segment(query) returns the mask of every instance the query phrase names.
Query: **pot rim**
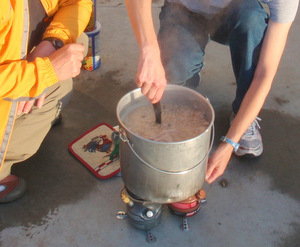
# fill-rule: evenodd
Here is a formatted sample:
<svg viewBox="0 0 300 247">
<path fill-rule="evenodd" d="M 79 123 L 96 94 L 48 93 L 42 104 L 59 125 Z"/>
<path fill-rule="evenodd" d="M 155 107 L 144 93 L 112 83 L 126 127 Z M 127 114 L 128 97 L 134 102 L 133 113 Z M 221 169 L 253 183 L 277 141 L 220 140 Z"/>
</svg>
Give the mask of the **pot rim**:
<svg viewBox="0 0 300 247">
<path fill-rule="evenodd" d="M 208 126 L 205 131 L 204 131 L 192 138 L 186 140 L 174 142 L 166 142 L 160 141 L 160 142 L 153 140 L 148 139 L 138 135 L 133 132 L 127 128 L 123 121 L 121 119 L 119 115 L 120 111 L 120 105 L 122 101 L 130 95 L 137 93 L 141 93 L 139 97 L 145 97 L 146 99 L 146 96 L 142 94 L 141 89 L 142 88 L 137 88 L 130 91 L 123 96 L 119 101 L 116 108 L 116 112 L 117 118 L 119 122 L 121 125 L 120 127 L 124 129 L 125 129 L 126 134 L 128 132 L 132 135 L 147 142 L 151 143 L 160 144 L 164 145 L 169 144 L 175 145 L 190 142 L 198 138 L 203 135 L 207 132 L 211 130 L 213 127 L 214 122 L 215 118 L 215 113 L 213 108 L 208 98 L 204 96 L 200 93 L 192 89 L 179 85 L 167 84 L 165 89 L 166 91 L 175 89 L 184 90 L 194 94 L 199 97 L 206 102 L 211 111 L 212 115 L 211 120 Z M 125 135 L 124 133 L 121 134 Z"/>
</svg>

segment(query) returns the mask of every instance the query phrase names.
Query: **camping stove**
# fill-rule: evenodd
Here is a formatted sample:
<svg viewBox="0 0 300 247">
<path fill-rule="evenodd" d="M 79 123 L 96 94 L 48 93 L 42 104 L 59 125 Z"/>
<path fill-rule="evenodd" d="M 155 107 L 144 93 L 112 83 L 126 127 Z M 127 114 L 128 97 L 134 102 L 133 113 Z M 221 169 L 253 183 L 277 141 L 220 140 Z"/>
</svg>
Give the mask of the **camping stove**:
<svg viewBox="0 0 300 247">
<path fill-rule="evenodd" d="M 152 234 L 151 229 L 155 227 L 159 224 L 161 220 L 162 204 L 155 203 L 146 201 L 138 197 L 131 192 L 125 187 L 121 190 L 121 197 L 127 207 L 127 213 L 120 211 L 117 217 L 121 219 L 127 216 L 130 224 L 134 227 L 138 229 L 145 230 L 147 233 L 147 240 L 149 243 L 157 241 Z"/>
<path fill-rule="evenodd" d="M 126 204 L 127 208 L 127 214 L 130 224 L 134 227 L 138 229 L 146 230 L 150 230 L 155 227 L 160 223 L 161 218 L 162 204 L 160 204 L 148 202 L 136 196 L 128 190 L 129 189 L 124 188 L 121 193 L 121 197 Z"/>
<path fill-rule="evenodd" d="M 188 224 L 187 217 L 190 217 L 195 215 L 199 212 L 202 203 L 206 202 L 206 195 L 205 191 L 201 189 L 194 195 L 182 201 L 168 204 L 168 206 L 172 214 L 182 217 L 183 217 L 181 228 L 184 231 L 189 231 L 190 228 Z"/>
<path fill-rule="evenodd" d="M 120 211 L 118 212 L 117 217 L 119 219 L 123 219 L 127 217 L 129 222 L 133 227 L 138 229 L 145 230 L 147 234 L 147 241 L 150 243 L 155 242 L 156 240 L 151 231 L 155 227 L 161 223 L 162 208 L 163 204 L 155 203 L 144 200 L 138 197 L 131 192 L 125 187 L 121 190 L 121 197 L 126 205 L 127 209 L 127 213 Z M 183 231 L 187 231 L 190 229 L 187 221 L 187 217 L 195 216 L 199 211 L 202 203 L 206 202 L 206 195 L 205 191 L 201 189 L 194 195 L 190 197 L 185 200 L 179 202 L 167 204 L 168 207 L 173 214 L 178 216 L 183 217 L 182 223 L 181 227 Z"/>
<path fill-rule="evenodd" d="M 190 217 L 198 213 L 200 209 L 201 205 L 201 203 L 205 202 L 206 195 L 205 191 L 201 189 L 200 191 L 199 191 L 194 195 L 184 200 L 179 202 L 167 204 L 171 212 L 176 215 L 184 217 Z"/>
</svg>

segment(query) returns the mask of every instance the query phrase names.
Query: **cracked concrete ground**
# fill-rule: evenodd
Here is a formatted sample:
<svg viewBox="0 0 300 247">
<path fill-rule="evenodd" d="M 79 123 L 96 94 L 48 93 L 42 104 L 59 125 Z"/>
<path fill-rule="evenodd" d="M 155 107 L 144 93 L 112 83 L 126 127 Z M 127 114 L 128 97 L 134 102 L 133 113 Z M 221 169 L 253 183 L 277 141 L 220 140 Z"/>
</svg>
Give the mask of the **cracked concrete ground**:
<svg viewBox="0 0 300 247">
<path fill-rule="evenodd" d="M 90 72 L 85 70 L 74 82 L 74 92 L 71 101 L 63 113 L 63 123 L 52 129 L 36 155 L 24 162 L 14 166 L 13 173 L 26 179 L 29 191 L 20 199 L 12 203 L 0 206 L 0 246 L 6 247 L 23 246 L 90 246 L 112 247 L 119 246 L 148 246 L 145 232 L 131 227 L 126 220 L 117 220 L 116 212 L 127 209 L 119 196 L 124 182 L 120 177 L 114 177 L 107 180 L 99 180 L 68 152 L 68 144 L 85 132 L 100 123 L 105 122 L 113 126 L 118 124 L 116 116 L 116 106 L 120 98 L 129 91 L 135 88 L 135 75 L 139 52 L 127 15 L 123 1 L 111 0 L 97 0 L 97 19 L 101 22 L 100 42 L 102 63 L 100 68 Z M 299 13 L 292 27 L 286 49 L 271 91 L 260 115 L 264 148 L 262 158 L 249 160 L 233 157 L 224 175 L 211 185 L 205 184 L 203 189 L 207 192 L 207 201 L 196 216 L 189 218 L 190 231 L 185 232 L 180 229 L 181 219 L 171 214 L 167 207 L 163 207 L 161 223 L 151 231 L 158 240 L 151 246 L 210 246 L 223 247 L 276 246 L 295 247 L 300 245 L 300 151 L 300 128 L 300 106 L 299 33 L 300 17 Z M 214 149 L 220 136 L 226 132 L 235 86 L 228 48 L 212 42 L 208 45 L 205 58 L 205 66 L 202 72 L 202 83 L 196 90 L 209 98 L 216 114 Z M 153 1 L 153 11 L 156 29 L 159 25 L 157 19 L 162 1 Z M 226 188 L 222 187 L 219 183 L 223 177 L 229 182 Z"/>
</svg>

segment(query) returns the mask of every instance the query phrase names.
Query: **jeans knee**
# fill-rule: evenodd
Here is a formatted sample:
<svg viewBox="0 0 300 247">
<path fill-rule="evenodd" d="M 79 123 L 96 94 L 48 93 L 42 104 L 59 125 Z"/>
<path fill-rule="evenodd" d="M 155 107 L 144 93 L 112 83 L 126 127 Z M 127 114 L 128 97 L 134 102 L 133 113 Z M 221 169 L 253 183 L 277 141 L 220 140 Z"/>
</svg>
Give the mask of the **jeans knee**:
<svg viewBox="0 0 300 247">
<path fill-rule="evenodd" d="M 267 25 L 268 20 L 268 16 L 264 9 L 261 7 L 262 8 L 257 8 L 250 10 L 246 8 L 243 8 L 239 14 L 238 27 L 243 33 L 257 33 L 261 32 L 262 33 L 264 32 Z"/>
<path fill-rule="evenodd" d="M 203 65 L 202 61 L 201 63 L 195 65 L 191 67 L 187 67 L 186 64 L 177 65 L 173 64 L 165 67 L 166 75 L 166 76 L 168 83 L 183 85 L 185 82 L 192 78 L 196 73 L 197 76 L 203 66 Z"/>
</svg>

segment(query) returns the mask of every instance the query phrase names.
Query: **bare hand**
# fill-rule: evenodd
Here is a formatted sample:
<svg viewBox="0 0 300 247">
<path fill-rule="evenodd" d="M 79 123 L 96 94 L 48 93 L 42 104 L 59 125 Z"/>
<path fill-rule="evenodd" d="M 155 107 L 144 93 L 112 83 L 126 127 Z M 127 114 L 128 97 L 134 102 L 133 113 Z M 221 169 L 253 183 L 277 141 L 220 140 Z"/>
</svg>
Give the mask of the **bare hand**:
<svg viewBox="0 0 300 247">
<path fill-rule="evenodd" d="M 51 43 L 52 42 L 46 41 L 42 41 L 27 57 L 27 61 L 31 62 L 35 60 L 35 58 L 40 57 L 46 57 L 56 51 L 56 50 Z M 30 112 L 33 106 L 36 104 L 37 107 L 40 108 L 42 107 L 45 99 L 46 94 L 43 94 L 39 99 L 27 101 L 23 101 L 19 102 L 17 110 L 17 114 L 26 113 L 26 114 Z"/>
<path fill-rule="evenodd" d="M 81 44 L 70 44 L 65 46 L 58 50 L 55 49 L 51 42 L 47 41 L 43 41 L 27 56 L 27 60 L 30 62 L 34 61 L 36 57 L 49 57 L 50 60 L 58 78 L 60 81 L 68 79 L 76 76 L 80 73 L 81 63 L 84 57 L 83 53 L 84 51 L 84 46 Z M 45 94 L 40 97 L 40 98 L 36 100 L 24 101 L 19 102 L 17 112 L 17 114 L 25 113 L 29 113 L 32 108 L 36 103 L 37 108 L 42 108 L 45 98 Z"/>
<path fill-rule="evenodd" d="M 220 176 L 223 174 L 231 157 L 233 148 L 228 144 L 226 143 L 221 143 L 210 158 L 208 162 L 208 165 L 206 173 L 206 180 L 208 183 L 212 183 L 214 181 Z"/>
<path fill-rule="evenodd" d="M 68 44 L 58 50 L 50 55 L 49 58 L 52 65 L 57 76 L 59 81 L 61 81 L 69 79 L 75 77 L 80 74 L 82 62 L 82 61 L 84 57 L 83 51 L 84 53 L 84 45 L 80 44 L 72 43 L 74 44 Z"/>
<path fill-rule="evenodd" d="M 26 114 L 30 112 L 30 111 L 36 102 L 36 106 L 39 108 L 41 108 L 43 105 L 45 98 L 46 94 L 43 94 L 40 98 L 36 100 L 24 101 L 19 102 L 17 110 L 17 113 L 18 115 L 22 113 L 22 112 L 26 113 Z"/>
<path fill-rule="evenodd" d="M 147 97 L 151 103 L 157 103 L 161 98 L 165 89 L 167 83 L 163 66 L 161 62 L 160 53 L 159 49 L 150 48 L 146 50 L 141 53 L 139 61 L 137 74 L 136 81 L 137 86 L 141 88 L 142 93 L 147 96 Z"/>
</svg>

